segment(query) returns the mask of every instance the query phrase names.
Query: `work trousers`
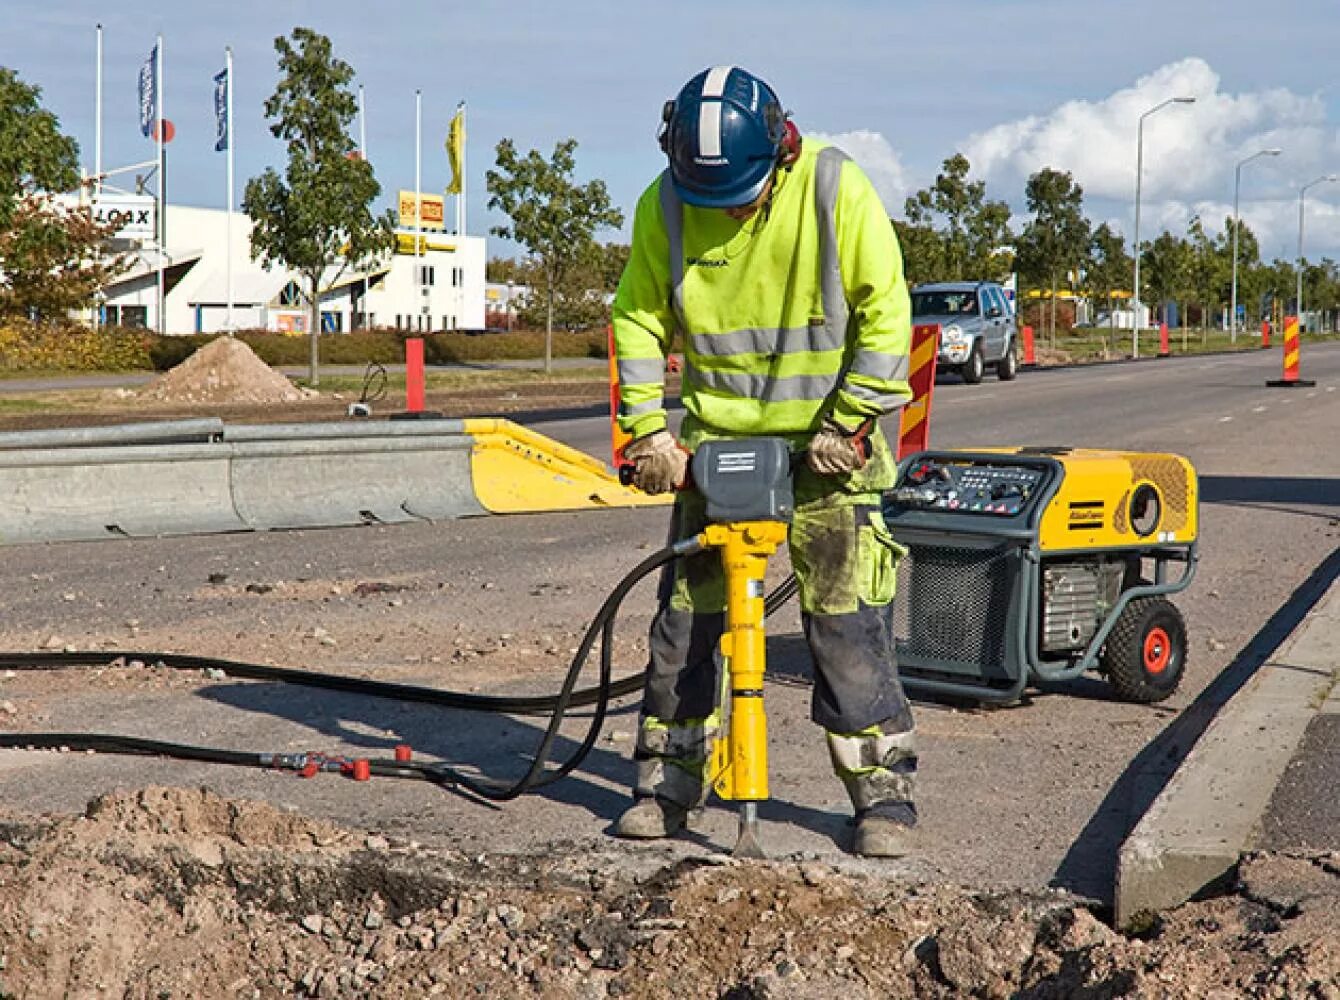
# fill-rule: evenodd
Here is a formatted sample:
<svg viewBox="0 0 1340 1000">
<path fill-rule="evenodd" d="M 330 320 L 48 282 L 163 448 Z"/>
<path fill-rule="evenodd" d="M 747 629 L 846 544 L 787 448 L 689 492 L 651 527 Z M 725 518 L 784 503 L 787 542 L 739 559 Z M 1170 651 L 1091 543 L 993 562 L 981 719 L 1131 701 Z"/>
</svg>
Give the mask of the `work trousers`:
<svg viewBox="0 0 1340 1000">
<path fill-rule="evenodd" d="M 845 783 L 857 813 L 884 812 L 910 823 L 915 821 L 913 797 L 916 764 L 913 715 L 897 674 L 891 622 L 897 563 L 902 551 L 884 524 L 878 493 L 853 493 L 826 487 L 824 480 L 801 469 L 796 478 L 796 510 L 787 541 L 799 588 L 803 626 L 816 670 L 810 717 L 826 730 L 835 772 Z M 699 802 L 706 797 L 705 773 L 710 737 L 716 731 L 721 684 L 716 653 L 725 622 L 724 573 L 719 552 L 710 550 L 678 561 L 662 580 L 661 605 L 650 632 L 650 664 L 645 688 L 638 748 L 638 795 L 658 794 L 689 806 L 695 791 Z M 706 524 L 704 499 L 692 490 L 676 499 L 672 535 L 677 539 L 698 534 Z M 667 762 L 680 773 L 666 771 Z"/>
</svg>

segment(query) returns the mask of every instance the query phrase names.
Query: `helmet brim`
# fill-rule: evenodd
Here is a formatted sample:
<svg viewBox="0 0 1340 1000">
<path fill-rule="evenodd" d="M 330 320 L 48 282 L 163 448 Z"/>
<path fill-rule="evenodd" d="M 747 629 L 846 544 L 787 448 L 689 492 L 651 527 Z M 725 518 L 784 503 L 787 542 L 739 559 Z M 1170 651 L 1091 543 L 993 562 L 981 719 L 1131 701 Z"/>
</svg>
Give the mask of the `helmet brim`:
<svg viewBox="0 0 1340 1000">
<path fill-rule="evenodd" d="M 755 202 L 763 192 L 772 174 L 771 167 L 762 173 L 758 180 L 744 187 L 721 191 L 706 191 L 689 187 L 680 182 L 671 170 L 671 180 L 677 194 L 684 203 L 697 207 L 719 209 L 741 208 Z"/>
</svg>

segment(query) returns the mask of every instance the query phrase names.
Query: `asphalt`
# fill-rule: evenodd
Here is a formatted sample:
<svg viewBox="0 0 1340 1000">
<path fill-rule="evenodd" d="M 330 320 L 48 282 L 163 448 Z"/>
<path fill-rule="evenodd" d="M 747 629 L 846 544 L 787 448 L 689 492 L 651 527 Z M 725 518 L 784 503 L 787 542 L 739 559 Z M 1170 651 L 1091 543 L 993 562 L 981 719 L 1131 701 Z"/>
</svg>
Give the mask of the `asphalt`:
<svg viewBox="0 0 1340 1000">
<path fill-rule="evenodd" d="M 1026 371 L 1015 382 L 966 386 L 948 377 L 935 390 L 931 442 L 938 447 L 1058 444 L 1186 453 L 1196 464 L 1202 485 L 1202 564 L 1196 583 L 1176 600 L 1187 618 L 1193 650 L 1182 690 L 1157 707 L 1119 704 L 1096 677 L 1034 693 L 1020 706 L 990 713 L 917 706 L 922 743 L 923 863 L 945 878 L 977 885 L 1053 886 L 1102 900 L 1111 898 L 1118 849 L 1215 717 L 1279 651 L 1340 574 L 1340 496 L 1333 442 L 1340 436 L 1340 343 L 1306 347 L 1302 367 L 1315 388 L 1269 389 L 1265 383 L 1279 374 L 1278 352 L 1143 361 L 1090 368 Z M 7 548 L 6 643 L 29 649 L 56 635 L 80 646 L 150 640 L 159 648 L 198 651 L 207 632 L 244 657 L 274 662 L 407 664 L 409 650 L 391 640 L 410 635 L 426 646 L 420 681 L 453 687 L 452 635 L 490 647 L 498 636 L 561 631 L 585 620 L 614 581 L 665 535 L 663 511 L 613 511 L 602 514 L 486 518 L 436 525 Z M 282 780 L 273 775 L 160 761 L 7 754 L 0 761 L 0 801 L 31 811 L 82 809 L 89 796 L 120 784 L 165 780 L 282 802 L 314 814 L 480 850 L 546 850 L 559 842 L 604 843 L 609 821 L 627 801 L 632 710 L 624 707 L 580 775 L 499 812 L 413 786 Z M 484 722 L 315 694 L 295 698 L 266 685 L 219 684 L 197 693 L 167 688 L 120 700 L 92 682 L 38 703 L 44 728 L 98 729 L 240 746 L 382 748 L 402 739 L 457 761 L 485 761 L 499 771 L 533 746 L 534 724 Z M 839 859 L 847 809 L 807 712 L 811 683 L 793 608 L 770 637 L 769 717 L 776 740 L 774 798 L 760 811 L 772 852 Z M 594 454 L 608 453 L 608 417 L 595 406 L 525 418 L 529 426 Z M 216 593 L 205 580 L 216 571 L 240 582 L 309 579 L 313 597 Z M 416 583 L 392 601 L 347 602 L 325 590 L 326 582 L 393 579 Z M 715 807 L 703 838 L 675 850 L 718 851 L 734 840 L 733 813 Z M 446 643 L 442 665 L 429 666 L 426 653 Z M 644 624 L 639 606 L 629 618 L 630 637 Z M 318 626 L 340 644 L 329 647 L 314 638 Z"/>
</svg>

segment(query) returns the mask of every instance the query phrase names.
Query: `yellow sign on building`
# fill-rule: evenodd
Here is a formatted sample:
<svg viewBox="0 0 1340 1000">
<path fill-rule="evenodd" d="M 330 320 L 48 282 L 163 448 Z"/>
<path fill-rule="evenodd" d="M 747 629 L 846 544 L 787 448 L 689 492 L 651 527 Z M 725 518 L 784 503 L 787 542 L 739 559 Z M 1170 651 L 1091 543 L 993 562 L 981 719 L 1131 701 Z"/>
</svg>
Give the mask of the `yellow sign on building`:
<svg viewBox="0 0 1340 1000">
<path fill-rule="evenodd" d="M 399 224 L 401 228 L 421 228 L 425 230 L 436 230 L 440 231 L 444 229 L 444 197 L 439 195 L 420 193 L 418 199 L 422 217 L 421 224 L 416 217 L 416 203 L 415 192 L 402 190 L 399 193 Z"/>
</svg>

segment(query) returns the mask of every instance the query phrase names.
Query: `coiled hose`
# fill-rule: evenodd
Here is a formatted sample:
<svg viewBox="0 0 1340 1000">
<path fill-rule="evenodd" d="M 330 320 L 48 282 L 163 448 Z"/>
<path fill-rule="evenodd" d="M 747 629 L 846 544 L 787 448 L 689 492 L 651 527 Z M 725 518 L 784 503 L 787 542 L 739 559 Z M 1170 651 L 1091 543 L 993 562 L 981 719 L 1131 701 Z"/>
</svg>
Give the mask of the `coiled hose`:
<svg viewBox="0 0 1340 1000">
<path fill-rule="evenodd" d="M 676 542 L 647 557 L 618 582 L 589 624 L 558 694 L 539 696 L 488 696 L 200 656 L 107 650 L 93 652 L 0 652 L 0 668 L 37 670 L 101 664 L 115 658 L 140 659 L 183 671 L 221 670 L 230 677 L 275 682 L 461 710 L 520 715 L 550 715 L 550 721 L 526 773 L 512 784 L 473 776 L 445 764 L 381 758 L 364 760 L 366 775 L 424 780 L 470 793 L 491 801 L 508 801 L 561 779 L 579 766 L 596 742 L 611 700 L 639 691 L 645 682 L 645 670 L 616 682 L 611 680 L 614 625 L 623 600 L 640 581 L 669 562 L 702 550 L 697 537 Z M 350 771 L 351 761 L 311 754 L 283 754 L 223 749 L 111 734 L 0 732 L 0 749 L 56 749 L 153 756 L 270 769 L 287 769 L 309 774 L 318 771 Z M 596 706 L 586 734 L 577 751 L 555 768 L 549 768 L 549 754 L 569 708 Z M 598 685 L 578 690 L 575 686 L 598 637 L 601 643 Z M 793 574 L 765 598 L 765 616 L 774 613 L 798 591 Z"/>
</svg>

